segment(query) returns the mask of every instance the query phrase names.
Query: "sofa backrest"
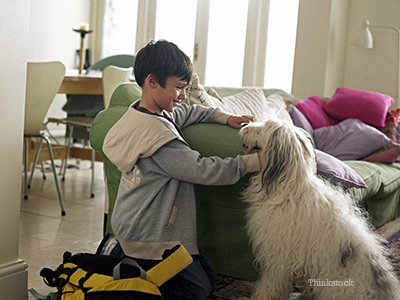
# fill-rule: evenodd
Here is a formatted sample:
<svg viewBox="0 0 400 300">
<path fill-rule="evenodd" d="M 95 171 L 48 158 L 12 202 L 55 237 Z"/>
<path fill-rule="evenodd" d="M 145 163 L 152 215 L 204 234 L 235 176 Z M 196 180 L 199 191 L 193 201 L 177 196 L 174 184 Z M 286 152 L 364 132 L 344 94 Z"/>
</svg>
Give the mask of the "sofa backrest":
<svg viewBox="0 0 400 300">
<path fill-rule="evenodd" d="M 222 98 L 242 92 L 250 88 L 258 88 L 256 87 L 212 87 L 218 94 Z M 289 98 L 293 97 L 292 95 L 280 89 L 270 89 L 262 88 L 262 89 L 264 93 L 265 97 L 267 97 L 273 94 L 277 94 L 285 98 Z M 206 91 L 207 89 L 211 87 L 204 87 Z"/>
</svg>

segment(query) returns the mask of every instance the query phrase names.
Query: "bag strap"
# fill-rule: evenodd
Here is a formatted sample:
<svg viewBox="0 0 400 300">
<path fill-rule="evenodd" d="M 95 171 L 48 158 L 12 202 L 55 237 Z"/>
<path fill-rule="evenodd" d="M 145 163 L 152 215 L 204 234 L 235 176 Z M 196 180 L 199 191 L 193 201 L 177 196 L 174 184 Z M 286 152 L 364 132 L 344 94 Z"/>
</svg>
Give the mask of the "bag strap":
<svg viewBox="0 0 400 300">
<path fill-rule="evenodd" d="M 188 253 L 186 249 L 183 245 L 179 245 L 179 247 L 169 256 L 151 269 L 147 271 L 147 280 L 152 282 L 158 286 L 161 286 L 165 282 L 180 272 L 193 262 L 192 256 Z"/>
<path fill-rule="evenodd" d="M 128 265 L 130 265 L 136 267 L 140 270 L 140 275 L 139 277 L 145 280 L 147 279 L 147 276 L 146 271 L 143 270 L 135 260 L 127 258 L 124 258 L 114 267 L 113 272 L 113 278 L 114 280 L 118 280 L 121 279 L 121 267 L 123 264 Z"/>
<path fill-rule="evenodd" d="M 31 288 L 27 290 L 36 298 L 42 300 L 56 300 L 57 294 L 58 293 L 51 292 L 47 295 L 44 295 L 38 292 L 33 288 Z"/>
</svg>

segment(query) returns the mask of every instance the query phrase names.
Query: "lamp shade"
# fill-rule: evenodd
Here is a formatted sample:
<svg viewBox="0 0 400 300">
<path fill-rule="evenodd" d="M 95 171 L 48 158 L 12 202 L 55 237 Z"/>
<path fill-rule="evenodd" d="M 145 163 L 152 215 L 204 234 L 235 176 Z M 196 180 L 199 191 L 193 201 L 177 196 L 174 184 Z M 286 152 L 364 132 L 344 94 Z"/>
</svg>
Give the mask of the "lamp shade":
<svg viewBox="0 0 400 300">
<path fill-rule="evenodd" d="M 368 20 L 364 20 L 360 29 L 351 44 L 358 47 L 366 48 L 371 49 L 373 46 L 373 40 L 372 35 L 369 29 L 369 22 Z"/>
</svg>

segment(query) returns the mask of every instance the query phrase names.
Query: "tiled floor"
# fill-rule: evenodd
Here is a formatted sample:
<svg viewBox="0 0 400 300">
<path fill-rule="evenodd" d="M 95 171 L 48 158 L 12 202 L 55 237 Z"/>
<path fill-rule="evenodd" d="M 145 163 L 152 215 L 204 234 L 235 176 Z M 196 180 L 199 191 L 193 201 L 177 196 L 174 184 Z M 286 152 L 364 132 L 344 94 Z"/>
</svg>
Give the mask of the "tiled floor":
<svg viewBox="0 0 400 300">
<path fill-rule="evenodd" d="M 20 256 L 28 265 L 28 288 L 34 288 L 39 292 L 45 294 L 55 290 L 46 286 L 39 274 L 40 270 L 44 267 L 55 269 L 62 261 L 62 255 L 66 250 L 72 253 L 87 252 L 94 253 L 102 237 L 104 208 L 104 187 L 102 163 L 95 163 L 95 198 L 90 197 L 91 170 L 89 161 L 80 161 L 78 169 L 68 169 L 65 181 L 60 180 L 60 184 L 66 212 L 66 216 L 62 216 L 56 190 L 53 176 L 50 170 L 46 173 L 47 180 L 43 180 L 40 170 L 36 168 L 27 200 L 24 199 L 22 190 L 21 197 L 20 238 L 19 250 Z M 76 161 L 71 159 L 70 163 L 76 165 Z M 56 165 L 60 165 L 62 161 L 56 161 Z M 30 295 L 28 299 L 37 299 Z M 22 186 L 24 180 L 22 175 Z"/>
</svg>

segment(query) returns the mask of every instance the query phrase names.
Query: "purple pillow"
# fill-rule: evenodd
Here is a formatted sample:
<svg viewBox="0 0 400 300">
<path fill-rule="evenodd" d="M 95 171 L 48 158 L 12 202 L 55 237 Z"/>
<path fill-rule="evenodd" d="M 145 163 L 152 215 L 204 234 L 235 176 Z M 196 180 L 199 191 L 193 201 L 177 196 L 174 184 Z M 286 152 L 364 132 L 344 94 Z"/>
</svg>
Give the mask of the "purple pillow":
<svg viewBox="0 0 400 300">
<path fill-rule="evenodd" d="M 317 158 L 317 174 L 325 178 L 329 179 L 342 185 L 347 188 L 355 187 L 358 188 L 367 188 L 366 184 L 360 176 L 349 166 L 332 156 L 319 150 L 315 149 Z"/>
<path fill-rule="evenodd" d="M 356 160 L 364 157 L 379 149 L 393 143 L 392 140 L 379 130 L 366 124 L 360 120 L 356 119 L 347 119 L 334 126 L 325 127 L 314 130 L 314 138 L 315 148 L 320 150 L 342 160 Z"/>
<path fill-rule="evenodd" d="M 314 95 L 310 95 L 308 98 L 301 100 L 296 103 L 296 108 L 300 110 L 303 115 L 307 118 L 313 128 L 316 129 L 322 127 L 329 126 L 333 125 L 337 123 L 334 119 L 327 115 L 323 109 L 323 107 L 326 103 L 323 99 L 318 96 Z"/>
<path fill-rule="evenodd" d="M 340 121 L 349 118 L 359 119 L 370 125 L 380 128 L 384 127 L 387 113 L 390 106 L 394 101 L 393 98 L 388 95 L 374 92 L 341 87 L 337 89 L 333 97 L 323 106 L 323 110 L 331 117 Z"/>
<path fill-rule="evenodd" d="M 303 129 L 309 133 L 313 140 L 314 140 L 313 134 L 314 130 L 310 123 L 309 123 L 307 119 L 301 112 L 301 111 L 294 106 L 292 105 L 290 105 L 288 111 L 290 115 L 295 126 L 299 127 Z"/>
</svg>

